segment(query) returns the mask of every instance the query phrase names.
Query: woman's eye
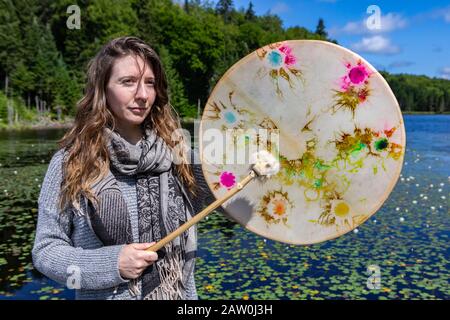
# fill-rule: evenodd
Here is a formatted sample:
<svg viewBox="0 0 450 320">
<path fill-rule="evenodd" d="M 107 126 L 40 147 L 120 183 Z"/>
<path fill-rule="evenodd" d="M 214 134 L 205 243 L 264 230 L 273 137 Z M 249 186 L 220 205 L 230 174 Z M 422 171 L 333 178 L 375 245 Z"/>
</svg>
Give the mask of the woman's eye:
<svg viewBox="0 0 450 320">
<path fill-rule="evenodd" d="M 122 81 L 122 84 L 129 85 L 130 85 L 134 84 L 134 80 L 130 79 L 126 79 Z"/>
<path fill-rule="evenodd" d="M 148 80 L 147 85 L 152 86 L 156 85 L 155 84 L 155 82 L 153 81 L 149 81 Z"/>
</svg>

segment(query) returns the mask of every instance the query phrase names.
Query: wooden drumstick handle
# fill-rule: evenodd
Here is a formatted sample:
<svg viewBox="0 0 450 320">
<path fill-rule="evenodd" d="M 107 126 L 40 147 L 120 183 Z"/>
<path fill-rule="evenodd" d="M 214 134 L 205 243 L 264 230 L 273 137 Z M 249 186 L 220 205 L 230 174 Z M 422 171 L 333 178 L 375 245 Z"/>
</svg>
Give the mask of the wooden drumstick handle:
<svg viewBox="0 0 450 320">
<path fill-rule="evenodd" d="M 232 189 L 222 198 L 217 200 L 212 203 L 199 213 L 197 214 L 191 219 L 169 234 L 158 242 L 145 250 L 152 251 L 156 252 L 180 235 L 192 226 L 197 223 L 222 204 L 226 201 L 244 188 L 256 175 L 253 169 L 247 176 Z"/>
</svg>

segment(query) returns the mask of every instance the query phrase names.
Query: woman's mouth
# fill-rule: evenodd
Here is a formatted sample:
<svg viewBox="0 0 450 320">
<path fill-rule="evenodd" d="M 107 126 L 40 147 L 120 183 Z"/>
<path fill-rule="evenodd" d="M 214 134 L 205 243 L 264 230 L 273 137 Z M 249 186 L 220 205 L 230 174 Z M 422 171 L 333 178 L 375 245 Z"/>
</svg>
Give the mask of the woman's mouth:
<svg viewBox="0 0 450 320">
<path fill-rule="evenodd" d="M 141 114 L 145 112 L 146 110 L 146 108 L 129 108 L 129 110 L 132 110 L 130 111 L 136 114 Z"/>
</svg>

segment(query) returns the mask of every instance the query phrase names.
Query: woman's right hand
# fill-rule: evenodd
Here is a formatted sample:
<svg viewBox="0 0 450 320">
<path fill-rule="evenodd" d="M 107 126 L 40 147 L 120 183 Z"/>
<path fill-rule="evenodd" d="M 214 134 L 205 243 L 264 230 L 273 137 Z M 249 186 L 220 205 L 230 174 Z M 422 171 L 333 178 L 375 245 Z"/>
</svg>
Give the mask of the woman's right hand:
<svg viewBox="0 0 450 320">
<path fill-rule="evenodd" d="M 132 279 L 138 278 L 145 269 L 156 261 L 157 261 L 158 257 L 157 253 L 152 251 L 148 251 L 144 250 L 155 244 L 155 242 L 150 243 L 134 243 L 124 246 L 121 251 L 119 255 L 119 269 L 120 273 L 123 278 Z"/>
</svg>

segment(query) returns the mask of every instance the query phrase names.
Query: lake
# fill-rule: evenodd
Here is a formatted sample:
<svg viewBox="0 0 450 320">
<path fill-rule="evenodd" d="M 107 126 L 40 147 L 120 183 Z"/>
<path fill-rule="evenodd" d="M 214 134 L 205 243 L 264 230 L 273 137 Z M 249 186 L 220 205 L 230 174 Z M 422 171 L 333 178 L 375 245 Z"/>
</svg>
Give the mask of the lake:
<svg viewBox="0 0 450 320">
<path fill-rule="evenodd" d="M 448 246 L 450 229 L 449 209 L 450 189 L 450 115 L 405 115 L 407 148 L 401 177 L 390 196 L 381 209 L 355 231 L 324 243 L 308 246 L 288 245 L 265 239 L 250 232 L 215 213 L 199 224 L 199 248 L 195 278 L 200 299 L 444 299 L 450 299 Z M 50 159 L 57 148 L 56 142 L 63 134 L 65 130 L 30 130 L 26 131 L 0 131 L 0 299 L 74 299 L 74 292 L 40 274 L 32 266 L 31 257 L 37 214 L 37 201 L 42 181 Z M 371 289 L 366 283 L 379 271 L 380 287 Z"/>
</svg>

